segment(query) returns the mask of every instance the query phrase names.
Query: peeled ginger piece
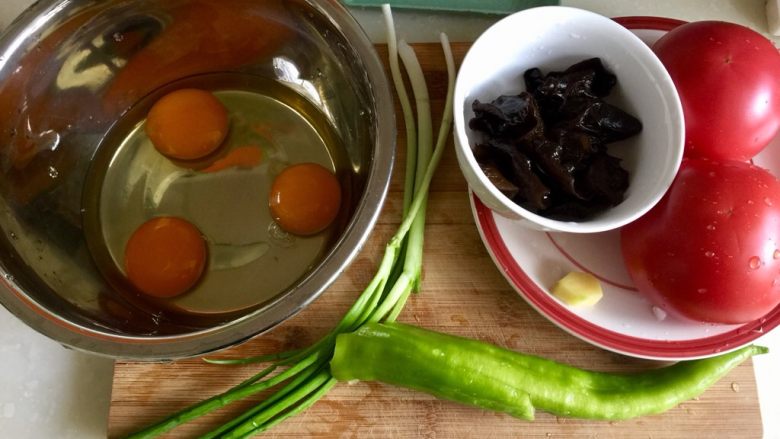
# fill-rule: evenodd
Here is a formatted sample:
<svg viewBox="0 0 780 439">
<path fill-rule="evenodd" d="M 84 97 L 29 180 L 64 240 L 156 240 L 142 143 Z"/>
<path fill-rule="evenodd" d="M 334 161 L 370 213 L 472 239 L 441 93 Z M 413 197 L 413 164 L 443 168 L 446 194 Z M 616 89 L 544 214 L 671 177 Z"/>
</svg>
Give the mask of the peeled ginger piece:
<svg viewBox="0 0 780 439">
<path fill-rule="evenodd" d="M 570 272 L 556 283 L 552 289 L 552 294 L 559 299 L 568 305 L 573 306 L 593 306 L 603 297 L 603 293 L 601 285 L 597 278 L 588 273 L 580 272 Z"/>
</svg>

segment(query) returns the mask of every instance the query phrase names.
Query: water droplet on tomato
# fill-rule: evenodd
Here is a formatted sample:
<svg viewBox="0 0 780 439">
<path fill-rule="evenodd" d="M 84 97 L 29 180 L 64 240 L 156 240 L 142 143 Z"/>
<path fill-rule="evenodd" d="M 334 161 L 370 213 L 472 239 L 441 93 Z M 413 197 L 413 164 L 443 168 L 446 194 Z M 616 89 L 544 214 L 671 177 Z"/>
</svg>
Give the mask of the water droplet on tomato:
<svg viewBox="0 0 780 439">
<path fill-rule="evenodd" d="M 706 251 L 704 254 L 706 257 L 711 258 L 715 256 L 715 253 L 711 251 Z"/>
<path fill-rule="evenodd" d="M 706 226 L 706 229 L 711 231 L 716 229 L 715 225 L 714 224 L 710 224 Z"/>
<path fill-rule="evenodd" d="M 749 267 L 754 270 L 759 268 L 762 264 L 762 262 L 760 258 L 756 256 L 752 256 L 748 261 Z"/>
<path fill-rule="evenodd" d="M 772 201 L 769 197 L 765 197 L 764 199 L 764 203 L 768 206 L 773 206 L 773 202 Z"/>
<path fill-rule="evenodd" d="M 717 174 L 713 171 L 711 171 L 708 173 L 709 177 L 715 177 L 716 175 Z"/>
<path fill-rule="evenodd" d="M 753 205 L 754 203 L 754 201 L 752 200 L 748 200 L 747 203 L 749 205 Z"/>
<path fill-rule="evenodd" d="M 705 288 L 701 288 L 697 289 L 697 291 L 699 294 L 703 294 L 707 292 L 708 290 Z"/>
</svg>

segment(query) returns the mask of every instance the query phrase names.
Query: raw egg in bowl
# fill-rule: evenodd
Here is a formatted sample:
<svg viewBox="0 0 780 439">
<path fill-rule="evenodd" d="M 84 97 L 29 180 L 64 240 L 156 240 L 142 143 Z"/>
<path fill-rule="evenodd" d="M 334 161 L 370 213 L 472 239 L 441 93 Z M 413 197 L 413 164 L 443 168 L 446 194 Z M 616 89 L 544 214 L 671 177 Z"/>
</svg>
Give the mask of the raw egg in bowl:
<svg viewBox="0 0 780 439">
<path fill-rule="evenodd" d="M 174 2 L 112 1 L 86 4 L 63 1 L 32 5 L 0 38 L 0 168 L 0 241 L 1 303 L 34 329 L 68 346 L 108 356 L 139 359 L 166 359 L 198 355 L 234 344 L 273 327 L 309 304 L 337 277 L 356 254 L 378 217 L 389 183 L 394 154 L 395 127 L 390 89 L 373 47 L 343 6 L 325 1 L 186 0 Z"/>
</svg>

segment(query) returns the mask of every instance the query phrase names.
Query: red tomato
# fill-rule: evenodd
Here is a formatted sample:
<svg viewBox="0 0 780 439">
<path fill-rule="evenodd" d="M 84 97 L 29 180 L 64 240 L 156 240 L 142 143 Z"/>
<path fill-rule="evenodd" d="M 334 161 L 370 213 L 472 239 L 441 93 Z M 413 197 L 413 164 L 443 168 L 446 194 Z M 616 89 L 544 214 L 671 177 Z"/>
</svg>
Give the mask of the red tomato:
<svg viewBox="0 0 780 439">
<path fill-rule="evenodd" d="M 780 304 L 780 182 L 767 171 L 747 163 L 732 161 L 721 163 L 704 159 L 686 159 L 668 193 L 650 212 L 621 230 L 621 244 L 624 261 L 637 288 L 665 307 L 695 320 L 726 323 L 741 323 L 759 318 Z"/>
<path fill-rule="evenodd" d="M 748 160 L 762 150 L 775 136 L 780 128 L 780 54 L 771 42 L 753 30 L 736 24 L 716 21 L 700 21 L 679 26 L 658 40 L 652 48 L 669 72 L 677 88 L 683 107 L 686 130 L 686 157 L 702 157 L 720 160 Z"/>
</svg>

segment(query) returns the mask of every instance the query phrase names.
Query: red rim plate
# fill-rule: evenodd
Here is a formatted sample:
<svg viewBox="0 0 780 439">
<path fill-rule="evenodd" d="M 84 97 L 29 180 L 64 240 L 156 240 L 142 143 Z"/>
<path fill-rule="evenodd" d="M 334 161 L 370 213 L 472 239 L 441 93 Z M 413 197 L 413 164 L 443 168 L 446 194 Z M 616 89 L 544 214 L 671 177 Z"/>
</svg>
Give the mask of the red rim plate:
<svg viewBox="0 0 780 439">
<path fill-rule="evenodd" d="M 493 212 L 482 203 L 475 195 L 471 194 L 472 207 L 483 242 L 504 276 L 528 303 L 539 312 L 564 330 L 594 345 L 619 353 L 637 357 L 665 360 L 676 360 L 706 357 L 733 350 L 745 345 L 767 333 L 780 324 L 780 305 L 762 318 L 737 327 L 729 331 L 708 337 L 682 340 L 662 340 L 641 338 L 619 333 L 595 324 L 575 314 L 559 303 L 529 276 L 512 255 L 496 223 Z M 686 22 L 680 20 L 657 17 L 621 17 L 613 19 L 628 29 L 636 31 L 669 31 Z M 563 249 L 558 248 L 564 257 L 569 258 Z"/>
</svg>

